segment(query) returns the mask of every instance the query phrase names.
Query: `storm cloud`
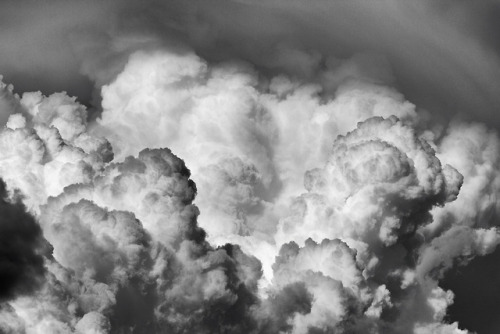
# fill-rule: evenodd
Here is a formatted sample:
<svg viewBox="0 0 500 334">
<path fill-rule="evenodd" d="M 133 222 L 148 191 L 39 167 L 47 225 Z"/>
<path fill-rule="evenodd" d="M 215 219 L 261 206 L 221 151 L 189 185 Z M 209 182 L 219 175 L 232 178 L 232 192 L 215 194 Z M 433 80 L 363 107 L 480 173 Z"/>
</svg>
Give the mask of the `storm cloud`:
<svg viewBox="0 0 500 334">
<path fill-rule="evenodd" d="M 0 88 L 0 237 L 0 331 L 7 333 L 390 333 L 493 333 L 499 325 L 495 318 L 496 286 L 484 276 L 494 274 L 499 242 L 500 127 L 500 64 L 496 14 L 500 8 L 497 2 L 408 1 L 234 0 L 67 2 L 4 1 L 0 16 L 0 74 L 4 75 Z M 468 312 L 468 302 L 475 306 L 481 298 L 488 302 Z"/>
</svg>

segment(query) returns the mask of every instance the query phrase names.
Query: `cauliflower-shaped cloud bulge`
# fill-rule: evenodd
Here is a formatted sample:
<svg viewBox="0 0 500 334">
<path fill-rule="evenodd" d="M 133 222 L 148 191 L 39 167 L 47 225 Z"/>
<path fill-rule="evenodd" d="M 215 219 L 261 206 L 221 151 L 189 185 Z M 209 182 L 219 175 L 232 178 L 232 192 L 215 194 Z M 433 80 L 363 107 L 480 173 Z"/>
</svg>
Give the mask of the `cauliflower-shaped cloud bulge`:
<svg viewBox="0 0 500 334">
<path fill-rule="evenodd" d="M 384 277 L 367 277 L 363 272 L 365 266 L 356 260 L 357 252 L 339 239 L 325 239 L 319 244 L 309 238 L 301 248 L 294 242 L 283 245 L 273 267 L 274 273 L 273 282 L 264 309 L 273 311 L 271 306 L 278 301 L 281 293 L 285 292 L 294 297 L 288 301 L 292 304 L 287 308 L 281 307 L 286 317 L 286 333 L 308 333 L 312 332 L 325 333 L 333 332 L 346 333 L 400 333 L 413 332 L 424 333 L 426 328 L 434 328 L 445 333 L 468 333 L 458 330 L 457 324 L 446 324 L 442 323 L 447 307 L 453 302 L 453 292 L 440 289 L 435 281 L 420 280 L 404 286 L 396 271 L 405 266 L 395 261 L 395 271 Z"/>
<path fill-rule="evenodd" d="M 224 326 L 226 332 L 239 332 L 256 326 L 250 312 L 251 306 L 257 303 L 257 283 L 261 275 L 260 264 L 257 259 L 247 256 L 236 246 L 228 245 L 215 249 L 206 242 L 204 231 L 198 227 L 196 221 L 198 210 L 192 203 L 196 189 L 183 162 L 167 149 L 143 150 L 137 158 L 128 157 L 124 162 L 111 164 L 86 184 L 76 184 L 66 188 L 59 196 L 50 198 L 41 208 L 40 222 L 46 237 L 53 247 L 53 256 L 46 259 L 48 272 L 45 286 L 29 298 L 18 297 L 9 304 L 14 310 L 21 325 L 16 330 L 25 330 L 31 333 L 46 332 L 105 333 L 133 328 L 140 332 L 162 331 L 207 333 Z M 35 319 L 54 319 L 49 322 L 39 322 Z"/>
<path fill-rule="evenodd" d="M 358 285 L 362 282 L 361 274 L 356 266 L 355 259 L 355 253 L 346 245 L 338 240 L 329 241 L 325 239 L 320 245 L 309 239 L 302 250 L 294 243 L 287 244 L 282 247 L 274 265 L 274 283 L 273 287 L 278 288 L 297 282 L 303 282 L 306 289 L 312 296 L 311 301 L 311 307 L 308 313 L 296 314 L 293 318 L 293 333 L 308 333 L 310 327 L 316 327 L 323 330 L 329 329 L 334 330 L 348 314 L 352 305 L 353 312 L 361 312 L 361 310 L 355 310 L 355 296 L 360 294 Z"/>
<path fill-rule="evenodd" d="M 456 201 L 451 202 L 442 207 L 432 209 L 433 220 L 431 224 L 421 227 L 420 231 L 428 240 L 432 240 L 422 251 L 419 268 L 420 275 L 436 274 L 440 276 L 457 261 L 465 263 L 476 254 L 485 255 L 493 252 L 500 242 L 500 234 L 498 230 L 498 221 L 500 210 L 498 195 L 500 188 L 500 175 L 499 171 L 500 161 L 499 149 L 500 141 L 497 134 L 480 124 L 469 124 L 461 122 L 453 122 L 448 129 L 446 135 L 438 147 L 440 159 L 454 165 L 464 177 L 464 183 Z M 439 267 L 438 271 L 432 270 Z"/>
<path fill-rule="evenodd" d="M 167 147 L 184 159 L 191 170 L 200 191 L 196 201 L 200 209 L 200 225 L 207 230 L 209 240 L 222 244 L 237 237 L 259 235 L 260 240 L 266 238 L 271 242 L 281 212 L 279 206 L 288 206 L 288 199 L 301 193 L 303 173 L 322 164 L 328 156 L 330 144 L 338 134 L 344 134 L 360 121 L 375 115 L 387 117 L 394 114 L 409 121 L 415 118 L 415 107 L 394 90 L 368 81 L 361 83 L 362 74 L 351 77 L 347 72 L 358 63 L 369 62 L 370 56 L 353 58 L 348 66 L 339 60 L 330 63 L 328 81 L 340 88 L 334 93 L 317 83 L 304 82 L 296 78 L 281 74 L 270 78 L 263 77 L 252 65 L 241 62 L 231 62 L 212 64 L 190 52 L 180 53 L 166 50 L 138 51 L 131 55 L 122 72 L 113 81 L 102 88 L 103 112 L 92 131 L 109 139 L 119 159 L 147 148 Z M 298 53 L 306 60 L 311 56 L 299 50 L 293 50 L 282 55 Z M 319 71 L 319 61 L 311 61 L 312 71 Z"/>
<path fill-rule="evenodd" d="M 440 288 L 434 280 L 418 274 L 416 270 L 423 240 L 418 229 L 432 223 L 431 210 L 456 199 L 463 181 L 462 175 L 450 165 L 442 165 L 431 145 L 408 124 L 393 116 L 388 118 L 375 117 L 359 123 L 356 129 L 334 140 L 327 166 L 306 172 L 304 183 L 308 192 L 296 198 L 292 205 L 292 212 L 280 221 L 276 241 L 278 245 L 285 243 L 275 264 L 274 282 L 299 280 L 314 297 L 310 313 L 296 315 L 297 326 L 294 330 L 299 333 L 318 327 L 323 330 L 356 331 L 394 333 L 422 330 L 431 327 L 444 332 L 458 330 L 456 325 L 441 325 L 447 307 L 453 302 L 453 293 Z M 479 232 L 472 254 L 481 254 L 480 247 L 489 236 Z M 337 288 L 318 288 L 326 277 L 340 283 Z M 280 262 L 290 262 L 289 266 L 279 267 Z M 336 290 L 337 296 L 324 297 Z M 331 300 L 341 303 L 335 307 Z"/>
<path fill-rule="evenodd" d="M 64 187 L 76 183 L 86 183 L 90 181 L 97 171 L 113 158 L 111 146 L 106 139 L 95 136 L 91 136 L 86 132 L 87 126 L 87 112 L 85 107 L 64 93 L 56 93 L 47 97 L 39 93 L 26 93 L 20 98 L 10 92 L 9 100 L 12 105 L 4 113 L 11 113 L 6 123 L 6 127 L 0 134 L 0 172 L 10 189 L 19 189 L 25 198 L 26 206 L 33 212 L 39 212 L 39 206 L 45 203 L 49 196 L 55 196 L 61 193 Z"/>
<path fill-rule="evenodd" d="M 334 142 L 328 162 L 324 168 L 312 170 L 305 174 L 305 186 L 308 192 L 295 200 L 294 210 L 298 212 L 282 220 L 279 227 L 278 240 L 283 241 L 291 240 L 302 242 L 311 235 L 318 239 L 336 237 L 352 239 L 375 245 L 378 240 L 387 246 L 395 244 L 401 236 L 413 233 L 417 226 L 428 223 L 430 218 L 429 211 L 434 206 L 443 204 L 456 198 L 462 182 L 462 176 L 451 166 L 442 166 L 431 146 L 417 135 L 413 129 L 394 117 L 386 118 L 375 117 L 359 123 L 357 129 L 344 136 L 339 136 Z"/>
</svg>

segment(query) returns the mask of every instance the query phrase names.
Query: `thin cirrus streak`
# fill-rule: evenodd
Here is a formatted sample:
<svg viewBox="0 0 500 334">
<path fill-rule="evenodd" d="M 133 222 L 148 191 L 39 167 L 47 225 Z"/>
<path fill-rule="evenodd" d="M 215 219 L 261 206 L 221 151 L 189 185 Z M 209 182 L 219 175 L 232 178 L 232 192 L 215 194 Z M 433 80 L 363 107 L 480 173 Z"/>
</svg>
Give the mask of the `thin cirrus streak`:
<svg viewBox="0 0 500 334">
<path fill-rule="evenodd" d="M 9 43 L 0 64 L 7 73 L 0 93 L 0 178 L 0 213 L 0 332 L 5 333 L 343 333 L 493 333 L 499 324 L 476 312 L 459 312 L 467 295 L 452 275 L 495 255 L 500 236 L 497 226 L 500 158 L 496 114 L 499 65 L 484 33 L 495 24 L 477 22 L 488 9 L 497 10 L 494 2 L 476 7 L 472 15 L 464 14 L 473 4 L 436 3 L 315 1 L 306 6 L 304 1 L 215 1 L 171 1 L 90 3 L 86 6 L 64 2 L 5 4 L 3 40 Z M 11 17 L 33 15 L 30 33 Z M 65 92 L 52 92 L 64 86 L 84 99 L 84 104 Z M 42 92 L 25 90 L 39 77 Z M 40 50 L 16 60 L 17 51 Z M 23 36 L 31 36 L 32 45 L 15 41 Z M 57 46 L 58 54 L 40 45 L 44 43 Z M 62 16 L 43 24 L 53 11 Z M 22 87 L 17 94 L 9 79 Z M 488 261 L 476 273 L 483 276 Z M 52 70 L 46 78 L 41 68 Z"/>
</svg>

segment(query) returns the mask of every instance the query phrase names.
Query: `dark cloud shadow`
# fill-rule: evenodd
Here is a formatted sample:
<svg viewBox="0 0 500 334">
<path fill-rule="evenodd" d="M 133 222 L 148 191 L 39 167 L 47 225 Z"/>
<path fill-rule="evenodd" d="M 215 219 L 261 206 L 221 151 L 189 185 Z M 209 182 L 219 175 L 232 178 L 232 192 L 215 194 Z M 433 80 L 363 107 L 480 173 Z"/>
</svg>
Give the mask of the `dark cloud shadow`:
<svg viewBox="0 0 500 334">
<path fill-rule="evenodd" d="M 13 201 L 9 200 L 4 180 L 0 180 L 0 301 L 9 299 L 19 295 L 32 293 L 43 281 L 45 273 L 44 260 L 43 254 L 51 250 L 47 241 L 43 238 L 41 228 L 32 216 L 26 212 L 26 209 L 20 200 Z"/>
</svg>

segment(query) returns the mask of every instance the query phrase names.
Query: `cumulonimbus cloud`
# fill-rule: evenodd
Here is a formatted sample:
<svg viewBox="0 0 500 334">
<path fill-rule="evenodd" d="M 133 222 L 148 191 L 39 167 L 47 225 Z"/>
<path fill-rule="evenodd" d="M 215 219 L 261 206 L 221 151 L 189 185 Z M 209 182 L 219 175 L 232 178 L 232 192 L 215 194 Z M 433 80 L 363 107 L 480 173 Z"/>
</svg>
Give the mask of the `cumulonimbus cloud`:
<svg viewBox="0 0 500 334">
<path fill-rule="evenodd" d="M 95 13 L 68 37 L 76 58 L 61 52 L 61 69 L 43 52 L 38 60 L 53 69 L 56 84 L 65 84 L 60 72 L 78 58 L 81 73 L 90 79 L 100 96 L 90 110 L 69 93 L 16 92 L 10 84 L 0 84 L 0 176 L 6 184 L 2 187 L 0 267 L 0 330 L 6 333 L 387 333 L 470 333 L 459 320 L 446 317 L 455 295 L 440 284 L 445 274 L 477 257 L 492 254 L 500 242 L 498 227 L 498 134 L 486 125 L 472 122 L 465 109 L 476 106 L 479 120 L 498 121 L 491 113 L 496 101 L 494 76 L 499 67 L 489 52 L 479 50 L 472 31 L 460 32 L 451 14 L 440 13 L 430 4 L 414 5 L 385 1 L 377 5 L 318 1 L 306 7 L 302 1 L 222 1 L 198 2 L 153 1 L 147 5 L 128 2 L 94 5 L 85 10 Z M 409 23 L 397 31 L 372 19 L 384 17 L 384 10 Z M 72 26 L 68 15 L 48 30 Z M 454 111 L 440 110 L 457 94 Z M 54 2 L 50 5 L 65 14 L 71 7 Z M 36 32 L 57 45 L 66 45 L 61 40 Z M 453 56 L 459 46 L 467 46 L 462 54 Z M 434 59 L 436 72 L 425 64 Z M 327 12 L 333 10 L 331 21 L 325 22 Z M 426 51 L 420 59 L 416 51 L 425 47 Z M 20 7 L 20 13 L 29 13 L 32 8 Z M 446 38 L 448 49 L 438 43 Z M 471 66 L 455 73 L 464 63 Z M 370 36 L 380 37 L 377 46 Z M 394 40 L 408 48 L 395 47 Z M 113 17 L 108 23 L 101 16 Z"/>
</svg>

